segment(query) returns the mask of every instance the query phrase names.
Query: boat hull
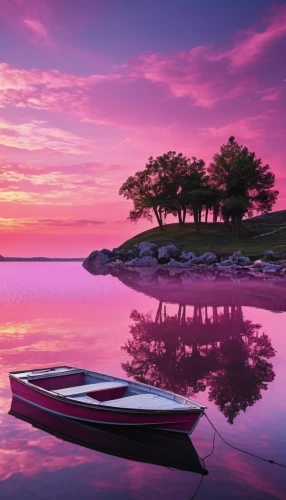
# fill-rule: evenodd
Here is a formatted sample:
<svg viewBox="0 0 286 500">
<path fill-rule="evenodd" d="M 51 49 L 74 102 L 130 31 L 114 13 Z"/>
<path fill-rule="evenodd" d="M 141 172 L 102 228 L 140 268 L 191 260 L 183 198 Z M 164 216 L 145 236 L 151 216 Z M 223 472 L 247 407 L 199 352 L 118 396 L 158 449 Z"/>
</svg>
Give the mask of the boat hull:
<svg viewBox="0 0 286 500">
<path fill-rule="evenodd" d="M 59 416 L 13 397 L 9 414 L 29 423 L 35 427 L 66 441 L 97 451 L 129 460 L 163 466 L 205 475 L 207 472 L 202 465 L 190 438 L 186 435 L 151 429 L 100 425 L 89 424 Z"/>
<path fill-rule="evenodd" d="M 28 402 L 33 405 L 47 410 L 55 414 L 83 421 L 100 424 L 138 426 L 145 426 L 177 432 L 181 432 L 189 434 L 193 431 L 203 413 L 203 410 L 179 412 L 169 411 L 153 412 L 142 411 L 130 412 L 119 408 L 117 409 L 106 407 L 75 402 L 67 398 L 59 397 L 41 389 L 36 386 L 31 387 L 20 380 L 10 377 L 10 382 L 12 394 L 16 397 Z"/>
</svg>

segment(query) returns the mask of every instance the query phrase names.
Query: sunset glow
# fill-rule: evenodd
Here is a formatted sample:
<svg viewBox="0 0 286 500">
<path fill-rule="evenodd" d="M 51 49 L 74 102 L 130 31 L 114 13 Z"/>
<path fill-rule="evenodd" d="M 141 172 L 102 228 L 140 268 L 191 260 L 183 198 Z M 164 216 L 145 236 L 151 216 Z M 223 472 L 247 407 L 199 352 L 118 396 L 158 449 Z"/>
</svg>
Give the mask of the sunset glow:
<svg viewBox="0 0 286 500">
<path fill-rule="evenodd" d="M 150 2 L 83 0 L 79 2 L 48 0 L 0 0 L 0 187 L 0 209 L 1 254 L 7 256 L 29 256 L 33 255 L 83 257 L 96 248 L 116 246 L 138 232 L 151 227 L 147 221 L 135 226 L 126 219 L 131 206 L 118 195 L 119 187 L 127 176 L 144 167 L 149 157 L 173 150 L 204 159 L 208 164 L 221 145 L 232 135 L 270 166 L 276 177 L 276 186 L 280 193 L 275 210 L 286 208 L 285 137 L 285 69 L 286 9 L 283 1 L 262 0 L 236 6 L 231 2 L 183 2 L 179 10 L 176 2 Z"/>
</svg>

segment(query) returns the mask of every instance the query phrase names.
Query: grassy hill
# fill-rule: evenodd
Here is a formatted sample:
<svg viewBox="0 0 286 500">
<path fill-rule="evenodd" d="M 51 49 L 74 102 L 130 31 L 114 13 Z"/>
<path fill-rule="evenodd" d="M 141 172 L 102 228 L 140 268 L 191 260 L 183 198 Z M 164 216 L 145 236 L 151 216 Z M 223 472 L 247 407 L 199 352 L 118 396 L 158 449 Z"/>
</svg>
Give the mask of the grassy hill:
<svg viewBox="0 0 286 500">
<path fill-rule="evenodd" d="M 173 243 L 183 250 L 193 251 L 194 253 L 201 254 L 207 251 L 212 251 L 221 256 L 228 255 L 239 249 L 246 255 L 252 258 L 259 258 L 263 256 L 264 250 L 270 249 L 278 253 L 282 256 L 286 256 L 286 210 L 274 212 L 264 217 L 255 217 L 250 219 L 244 220 L 242 224 L 241 235 L 237 237 L 233 235 L 230 228 L 226 228 L 223 223 L 202 223 L 201 228 L 201 236 L 198 238 L 195 231 L 195 226 L 192 222 L 181 226 L 177 223 L 171 224 L 166 224 L 162 231 L 157 227 L 141 233 L 122 244 L 121 248 L 128 249 L 132 248 L 135 244 L 145 241 L 153 242 L 161 245 L 169 243 Z M 278 231 L 273 234 L 253 239 L 257 235 L 273 232 L 271 231 Z"/>
</svg>

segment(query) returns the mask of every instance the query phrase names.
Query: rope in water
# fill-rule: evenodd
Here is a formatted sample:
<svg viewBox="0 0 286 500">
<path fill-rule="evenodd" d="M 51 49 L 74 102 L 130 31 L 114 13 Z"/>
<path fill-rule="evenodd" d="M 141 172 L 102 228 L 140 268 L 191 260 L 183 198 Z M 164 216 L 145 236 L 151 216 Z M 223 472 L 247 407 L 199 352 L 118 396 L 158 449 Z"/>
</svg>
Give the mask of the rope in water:
<svg viewBox="0 0 286 500">
<path fill-rule="evenodd" d="M 225 440 L 216 428 L 207 415 L 204 411 L 204 415 L 207 419 L 215 432 L 225 444 L 234 449 L 259 459 L 266 462 L 286 468 L 286 464 L 279 463 L 271 459 L 267 459 L 258 455 L 255 454 L 242 449 L 231 444 Z"/>
<path fill-rule="evenodd" d="M 211 421 L 207 415 L 205 411 L 204 410 L 204 415 L 207 419 L 211 426 L 213 430 L 213 437 L 212 450 L 209 454 L 204 457 L 203 458 L 199 457 L 203 464 L 204 470 L 205 468 L 205 460 L 213 454 L 215 445 L 215 439 L 216 433 L 224 443 L 230 447 L 236 450 L 244 453 L 259 459 L 266 462 L 286 468 L 286 464 L 282 464 L 275 461 L 271 459 L 265 459 L 265 458 L 247 451 L 233 445 L 226 441 L 219 432 Z M 202 484 L 205 475 L 202 475 L 202 477 L 194 494 L 191 498 L 191 500 L 194 500 Z"/>
<path fill-rule="evenodd" d="M 204 457 L 203 458 L 199 457 L 200 460 L 202 461 L 204 469 L 205 469 L 205 462 L 206 458 L 210 457 L 213 454 L 215 446 L 215 440 L 216 434 L 214 430 L 213 432 L 213 436 L 212 451 Z M 194 494 L 191 498 L 191 500 L 194 500 L 202 484 L 203 480 L 205 476 L 205 474 L 203 474 L 196 490 Z"/>
</svg>

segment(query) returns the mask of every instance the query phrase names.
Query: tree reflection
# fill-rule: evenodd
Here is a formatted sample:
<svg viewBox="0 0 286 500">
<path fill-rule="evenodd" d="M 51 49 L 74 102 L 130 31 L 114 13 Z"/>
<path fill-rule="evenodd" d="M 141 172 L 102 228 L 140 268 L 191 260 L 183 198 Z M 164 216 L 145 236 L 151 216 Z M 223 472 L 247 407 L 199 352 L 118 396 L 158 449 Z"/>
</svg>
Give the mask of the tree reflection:
<svg viewBox="0 0 286 500">
<path fill-rule="evenodd" d="M 187 315 L 186 305 L 178 305 L 177 314 L 167 315 L 167 306 L 160 302 L 154 320 L 151 313 L 143 314 L 134 309 L 130 316 L 134 323 L 130 327 L 131 337 L 122 348 L 133 358 L 122 365 L 128 376 L 140 382 L 146 383 L 189 396 L 209 389 L 209 400 L 214 401 L 229 423 L 233 423 L 236 416 L 261 398 L 261 391 L 267 389 L 267 384 L 274 380 L 273 366 L 267 360 L 276 355 L 268 336 L 259 332 L 261 325 L 244 320 L 241 306 L 228 306 L 223 308 L 211 307 L 201 307 L 199 303 L 192 308 L 191 315 Z"/>
</svg>

